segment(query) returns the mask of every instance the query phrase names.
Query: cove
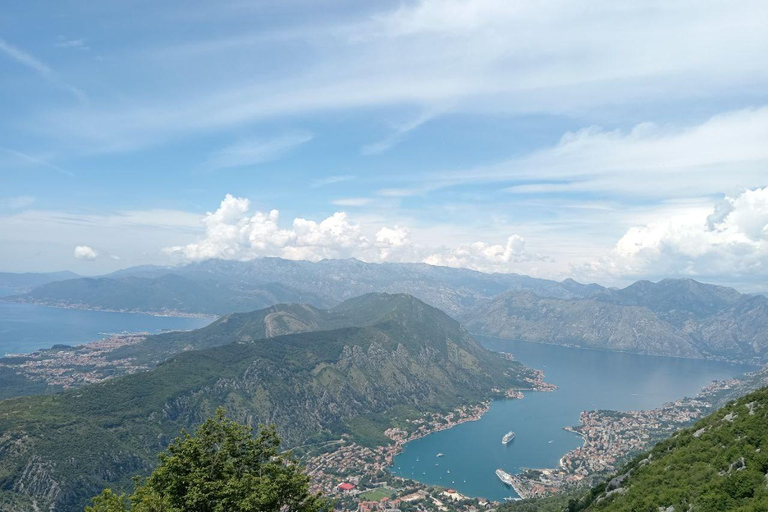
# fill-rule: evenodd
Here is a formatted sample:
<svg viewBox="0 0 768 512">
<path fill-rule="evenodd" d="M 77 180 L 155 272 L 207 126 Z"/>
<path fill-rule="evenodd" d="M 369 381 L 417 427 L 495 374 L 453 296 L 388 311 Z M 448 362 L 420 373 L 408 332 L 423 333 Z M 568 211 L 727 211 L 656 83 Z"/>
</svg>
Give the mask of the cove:
<svg viewBox="0 0 768 512">
<path fill-rule="evenodd" d="M 0 356 L 10 353 L 28 353 L 39 349 L 48 348 L 56 344 L 78 344 L 98 340 L 111 333 L 140 332 L 156 333 L 165 330 L 186 330 L 199 328 L 209 324 L 213 320 L 209 318 L 163 317 L 132 313 L 122 313 L 56 308 L 30 304 L 0 303 Z"/>
<path fill-rule="evenodd" d="M 558 390 L 546 393 L 526 392 L 524 400 L 494 400 L 489 410 L 479 421 L 463 423 L 453 428 L 435 433 L 408 443 L 401 454 L 396 456 L 390 469 L 393 474 L 428 484 L 454 488 L 465 495 L 496 500 L 516 496 L 513 490 L 505 486 L 494 474 L 497 467 L 514 474 L 525 468 L 555 467 L 564 454 L 582 444 L 580 436 L 563 430 L 565 426 L 578 425 L 580 411 L 598 409 L 631 410 L 654 408 L 678 398 L 694 395 L 711 380 L 733 377 L 755 369 L 750 366 L 708 361 L 627 354 L 607 351 L 584 350 L 557 346 L 478 337 L 482 344 L 492 350 L 510 352 L 523 364 L 546 371 L 546 381 L 558 386 Z M 503 446 L 500 439 L 508 430 L 514 430 L 518 435 L 509 445 Z"/>
</svg>

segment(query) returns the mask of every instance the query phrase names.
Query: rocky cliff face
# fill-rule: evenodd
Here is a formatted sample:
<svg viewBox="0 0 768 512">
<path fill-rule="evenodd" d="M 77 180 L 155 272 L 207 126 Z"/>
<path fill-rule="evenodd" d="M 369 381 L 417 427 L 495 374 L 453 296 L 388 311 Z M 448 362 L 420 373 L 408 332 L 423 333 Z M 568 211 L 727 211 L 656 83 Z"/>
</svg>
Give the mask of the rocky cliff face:
<svg viewBox="0 0 768 512">
<path fill-rule="evenodd" d="M 699 283 L 691 280 L 666 280 L 659 283 L 639 282 L 621 290 L 604 290 L 589 298 L 558 299 L 541 297 L 531 293 L 507 292 L 461 318 L 469 330 L 478 334 L 534 342 L 549 343 L 666 356 L 719 359 L 757 363 L 768 361 L 768 299 L 762 296 L 743 295 L 732 289 Z"/>
</svg>

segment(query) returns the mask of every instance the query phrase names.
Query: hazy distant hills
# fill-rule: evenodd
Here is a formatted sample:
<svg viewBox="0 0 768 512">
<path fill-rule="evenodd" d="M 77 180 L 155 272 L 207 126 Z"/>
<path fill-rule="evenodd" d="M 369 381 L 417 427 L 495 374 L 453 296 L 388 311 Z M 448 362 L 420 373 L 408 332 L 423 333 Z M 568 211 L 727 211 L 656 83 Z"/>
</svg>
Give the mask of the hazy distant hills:
<svg viewBox="0 0 768 512">
<path fill-rule="evenodd" d="M 408 293 L 453 315 L 466 311 L 499 294 L 511 290 L 525 290 L 547 297 L 570 298 L 588 296 L 604 288 L 597 285 L 583 285 L 571 280 L 558 282 L 514 274 L 489 274 L 468 270 L 413 263 L 367 263 L 352 259 L 314 262 L 285 260 L 278 258 L 262 258 L 246 262 L 214 260 L 177 267 L 142 266 L 125 269 L 103 277 L 96 282 L 80 279 L 42 287 L 20 299 L 43 303 L 102 308 L 132 311 L 166 311 L 227 313 L 248 310 L 249 301 L 257 300 L 249 294 L 265 299 L 250 310 L 282 302 L 303 302 L 319 307 L 337 304 L 349 298 L 372 292 Z M 196 283 L 201 291 L 191 293 L 200 297 L 190 298 L 188 289 Z"/>
<path fill-rule="evenodd" d="M 149 338 L 154 343 L 194 349 L 215 343 L 213 348 L 186 351 L 164 362 L 155 369 L 54 395 L 19 398 L 0 402 L 0 502 L 14 504 L 16 510 L 49 509 L 64 511 L 81 510 L 86 499 L 108 485 L 125 484 L 131 474 L 147 472 L 156 462 L 156 455 L 182 427 L 193 427 L 222 404 L 239 421 L 275 423 L 287 447 L 335 438 L 345 433 L 363 443 L 374 444 L 383 441 L 382 432 L 396 421 L 428 411 L 440 411 L 498 396 L 505 388 L 530 386 L 534 371 L 480 346 L 458 323 L 442 312 L 408 295 L 372 295 L 355 298 L 330 311 L 290 307 L 227 317 L 201 331 Z M 328 327 L 324 330 L 262 338 L 267 333 Z"/>
<path fill-rule="evenodd" d="M 349 298 L 372 292 L 408 293 L 460 319 L 472 333 L 520 340 L 679 357 L 714 358 L 748 362 L 768 362 L 768 298 L 761 295 L 745 295 L 726 287 L 704 284 L 688 279 L 669 279 L 654 283 L 642 280 L 620 290 L 592 284 L 582 284 L 569 279 L 560 282 L 513 274 L 487 274 L 469 270 L 414 263 L 366 263 L 354 259 L 313 262 L 262 258 L 246 262 L 213 260 L 176 267 L 143 266 L 130 268 L 99 278 L 84 278 L 48 283 L 12 300 L 29 301 L 43 304 L 126 311 L 220 314 L 249 311 L 280 303 L 303 303 L 322 308 L 338 304 Z"/>
<path fill-rule="evenodd" d="M 328 305 L 330 301 L 312 293 L 299 291 L 283 284 L 274 282 L 252 285 L 206 279 L 191 279 L 175 274 L 166 274 L 155 278 L 130 276 L 115 278 L 82 278 L 48 283 L 35 289 L 15 300 L 69 307 L 80 307 L 90 309 L 132 312 L 175 313 L 219 315 L 235 312 L 251 311 L 282 302 L 308 302 L 319 306 Z"/>
<path fill-rule="evenodd" d="M 628 351 L 634 353 L 701 358 L 715 358 L 748 362 L 768 362 L 768 297 L 742 294 L 730 288 L 705 284 L 688 279 L 668 279 L 655 283 L 641 281 L 620 290 L 605 289 L 587 298 L 569 299 L 547 298 L 524 292 L 507 292 L 461 317 L 468 329 L 474 333 L 526 341 L 570 345 L 591 348 Z"/>
<path fill-rule="evenodd" d="M 12 290 L 18 293 L 24 293 L 29 291 L 34 288 L 44 285 L 51 282 L 79 278 L 78 274 L 68 271 L 60 271 L 62 272 L 39 273 L 14 273 L 0 272 L 0 288 L 4 288 Z"/>
</svg>

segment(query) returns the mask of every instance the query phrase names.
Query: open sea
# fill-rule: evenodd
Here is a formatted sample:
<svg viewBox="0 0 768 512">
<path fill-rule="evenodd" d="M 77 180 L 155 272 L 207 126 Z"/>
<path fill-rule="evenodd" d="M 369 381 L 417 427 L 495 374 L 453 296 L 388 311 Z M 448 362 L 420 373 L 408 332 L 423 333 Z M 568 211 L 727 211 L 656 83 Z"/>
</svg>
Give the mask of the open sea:
<svg viewBox="0 0 768 512">
<path fill-rule="evenodd" d="M 479 421 L 463 423 L 451 429 L 437 432 L 407 444 L 403 452 L 394 459 L 392 470 L 395 474 L 429 484 L 454 488 L 465 495 L 498 500 L 517 495 L 496 477 L 495 470 L 501 468 L 510 473 L 518 473 L 523 468 L 556 467 L 563 454 L 582 445 L 581 436 L 565 431 L 562 427 L 578 425 L 580 411 L 598 409 L 631 410 L 654 408 L 675 399 L 696 394 L 698 390 L 712 380 L 733 377 L 755 369 L 749 366 L 707 361 L 625 354 L 605 351 L 591 351 L 547 345 L 477 337 L 488 349 L 513 353 L 518 361 L 546 372 L 546 380 L 560 388 L 553 392 L 526 392 L 523 400 L 502 400 L 493 402 L 489 410 Z M 511 429 L 518 435 L 509 445 L 502 445 L 501 438 Z"/>
</svg>

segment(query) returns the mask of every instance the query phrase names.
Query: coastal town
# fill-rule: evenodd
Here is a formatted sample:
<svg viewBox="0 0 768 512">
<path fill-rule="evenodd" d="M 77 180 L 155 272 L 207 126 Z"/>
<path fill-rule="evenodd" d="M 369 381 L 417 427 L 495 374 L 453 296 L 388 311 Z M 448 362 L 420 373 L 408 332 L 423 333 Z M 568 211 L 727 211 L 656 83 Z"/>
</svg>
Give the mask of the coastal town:
<svg viewBox="0 0 768 512">
<path fill-rule="evenodd" d="M 55 388 L 68 389 L 99 382 L 118 376 L 134 373 L 148 369 L 146 366 L 137 364 L 130 358 L 108 358 L 107 354 L 125 346 L 137 344 L 145 340 L 149 333 L 143 332 L 126 334 L 112 334 L 97 341 L 73 346 L 65 345 L 55 345 L 49 349 L 40 350 L 27 354 L 9 354 L 0 359 L 0 368 L 6 368 L 32 381 L 40 382 Z"/>
<path fill-rule="evenodd" d="M 514 475 L 512 486 L 518 496 L 525 499 L 545 496 L 564 491 L 578 485 L 591 485 L 613 473 L 632 456 L 649 448 L 655 443 L 711 412 L 718 396 L 741 383 L 737 378 L 712 382 L 703 388 L 695 397 L 676 400 L 655 409 L 622 412 L 607 410 L 583 411 L 580 415 L 580 425 L 564 429 L 580 435 L 584 441 L 582 446 L 565 454 L 561 459 L 558 468 L 527 469 L 518 475 Z"/>
</svg>

